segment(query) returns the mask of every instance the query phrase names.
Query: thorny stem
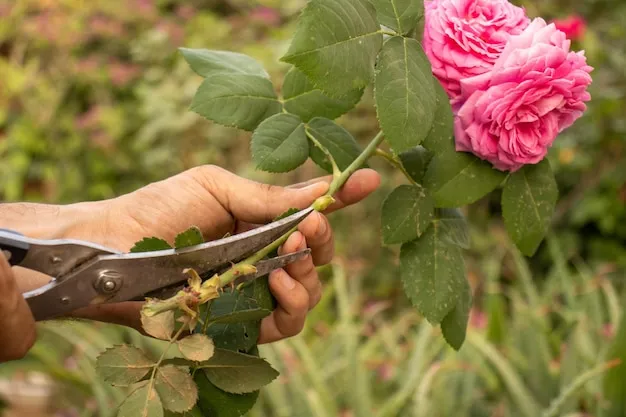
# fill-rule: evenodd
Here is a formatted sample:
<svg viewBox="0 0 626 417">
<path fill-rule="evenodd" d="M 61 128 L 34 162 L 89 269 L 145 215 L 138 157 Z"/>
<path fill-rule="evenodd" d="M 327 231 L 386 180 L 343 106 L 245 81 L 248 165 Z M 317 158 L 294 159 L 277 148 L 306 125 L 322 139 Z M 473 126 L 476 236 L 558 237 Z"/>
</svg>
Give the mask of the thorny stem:
<svg viewBox="0 0 626 417">
<path fill-rule="evenodd" d="M 384 137 L 383 133 L 381 130 L 360 155 L 343 171 L 339 177 L 335 178 L 331 184 L 327 194 L 331 196 L 335 194 L 345 183 L 352 174 L 357 170 L 375 153 L 378 146 L 382 141 Z"/>
<path fill-rule="evenodd" d="M 323 211 L 330 201 L 327 201 L 320 205 L 324 199 L 335 194 L 345 183 L 353 173 L 357 170 L 375 153 L 377 148 L 382 141 L 384 136 L 381 130 L 365 149 L 346 169 L 333 179 L 326 196 L 320 198 L 312 206 L 318 211 Z M 211 279 L 219 279 L 219 284 L 223 287 L 229 284 L 237 278 L 237 268 L 243 265 L 253 265 L 261 260 L 284 244 L 292 233 L 293 234 L 299 228 L 295 226 L 278 239 L 236 265 L 217 278 Z"/>
<path fill-rule="evenodd" d="M 393 166 L 401 171 L 407 179 L 410 182 L 414 185 L 419 185 L 410 175 L 406 170 L 401 162 L 398 157 L 383 150 L 379 148 L 376 151 L 376 155 L 383 158 Z"/>
<path fill-rule="evenodd" d="M 238 277 L 247 274 L 254 265 L 276 250 L 286 242 L 290 235 L 299 230 L 297 225 L 273 242 L 254 254 L 234 265 L 228 270 L 221 275 L 217 275 L 206 281 L 201 285 L 209 287 L 223 288 L 229 285 Z M 316 211 L 321 212 L 334 202 L 333 195 L 343 186 L 353 173 L 359 169 L 368 159 L 376 153 L 378 147 L 382 141 L 384 136 L 381 130 L 372 140 L 360 155 L 343 171 L 336 170 L 332 181 L 326 194 L 315 201 L 311 207 Z M 157 306 L 152 306 L 153 314 L 159 314 L 163 312 L 177 308 L 179 305 L 178 295 L 168 300 L 160 301 Z M 320 143 L 322 151 L 328 152 Z M 331 157 L 334 169 L 337 166 Z"/>
</svg>

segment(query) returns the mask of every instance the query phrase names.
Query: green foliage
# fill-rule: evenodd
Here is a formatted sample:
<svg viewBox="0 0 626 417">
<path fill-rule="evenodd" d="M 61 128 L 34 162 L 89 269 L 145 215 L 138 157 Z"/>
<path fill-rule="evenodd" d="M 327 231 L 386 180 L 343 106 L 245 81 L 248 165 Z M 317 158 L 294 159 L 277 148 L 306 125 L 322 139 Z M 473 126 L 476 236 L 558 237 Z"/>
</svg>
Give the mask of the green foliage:
<svg viewBox="0 0 626 417">
<path fill-rule="evenodd" d="M 214 339 L 216 347 L 236 351 L 240 350 L 249 351 L 257 342 L 259 334 L 260 320 L 270 314 L 274 308 L 261 305 L 262 301 L 258 300 L 254 291 L 263 291 L 258 287 L 264 287 L 265 283 L 255 281 L 252 286 L 240 291 L 225 292 L 217 299 L 212 302 L 205 313 L 201 311 L 201 317 L 208 316 L 204 324 L 199 324 L 199 329 Z"/>
<path fill-rule="evenodd" d="M 387 198 L 383 204 L 382 211 L 382 230 L 383 242 L 386 244 L 399 244 L 411 241 L 419 237 L 430 227 L 434 212 L 434 203 L 432 199 L 422 187 L 415 185 L 402 185 L 394 190 Z"/>
<path fill-rule="evenodd" d="M 98 357 L 97 368 L 99 373 L 103 379 L 113 385 L 122 386 L 129 386 L 143 379 L 152 369 L 155 363 L 151 360 L 139 349 L 135 347 L 127 345 L 115 346 L 106 350 L 103 354 Z"/>
<path fill-rule="evenodd" d="M 216 349 L 215 354 L 209 360 L 198 365 L 198 369 L 202 369 L 210 382 L 227 393 L 240 394 L 250 393 L 258 390 L 269 383 L 277 377 L 278 373 L 264 360 L 254 356 L 242 354 L 228 350 Z"/>
<path fill-rule="evenodd" d="M 413 181 L 421 184 L 427 168 L 433 155 L 432 153 L 421 146 L 418 146 L 414 148 L 404 152 L 399 155 L 400 160 L 404 168 Z"/>
<path fill-rule="evenodd" d="M 407 34 L 415 29 L 419 20 L 423 17 L 424 9 L 423 1 L 419 0 L 373 0 L 372 2 L 376 8 L 378 20 L 382 25 L 393 29 L 400 34 Z"/>
<path fill-rule="evenodd" d="M 626 314 L 626 310 L 624 310 L 614 339 L 609 347 L 606 357 L 606 361 L 618 361 L 617 366 L 607 372 L 603 379 L 603 386 L 604 398 L 608 403 L 607 407 L 602 410 L 600 414 L 601 417 L 617 417 L 626 413 Z"/>
<path fill-rule="evenodd" d="M 309 144 L 306 136 L 304 124 L 300 118 L 294 115 L 282 113 L 273 116 L 264 121 L 254 133 L 251 142 L 251 155 L 259 170 L 271 172 L 288 172 L 303 164 L 309 156 Z"/>
<path fill-rule="evenodd" d="M 198 397 L 198 389 L 191 376 L 188 368 L 171 365 L 165 365 L 157 368 L 154 386 L 164 408 L 173 412 L 182 412 L 190 410 L 196 404 Z M 147 412 L 146 417 L 151 416 Z"/>
<path fill-rule="evenodd" d="M 331 120 L 321 117 L 316 117 L 308 122 L 306 127 L 309 137 L 311 137 L 329 153 L 340 170 L 344 170 L 358 157 L 361 152 L 359 146 L 354 138 L 348 131 Z M 332 173 L 332 166 L 327 155 L 323 152 L 317 144 L 310 145 L 310 157 L 315 163 L 325 170 Z"/>
<path fill-rule="evenodd" d="M 258 75 L 220 73 L 205 79 L 199 87 L 191 105 L 191 110 L 208 119 L 225 126 L 233 126 L 245 130 L 252 131 L 264 120 L 282 110 L 282 105 L 278 100 L 271 81 Z"/>
<path fill-rule="evenodd" d="M 236 52 L 201 49 L 179 48 L 182 54 L 189 65 L 196 73 L 205 78 L 219 74 L 243 74 L 263 77 L 269 79 L 269 75 L 260 63 L 249 56 Z"/>
<path fill-rule="evenodd" d="M 145 252 L 158 251 L 172 249 L 172 246 L 166 241 L 162 239 L 154 237 L 148 237 L 150 238 L 145 238 L 138 242 L 131 248 L 130 252 L 135 253 Z"/>
<path fill-rule="evenodd" d="M 315 117 L 322 117 L 330 119 L 335 119 L 354 108 L 361 98 L 363 91 L 362 89 L 351 91 L 346 97 L 340 98 L 336 98 L 328 95 L 318 88 L 300 71 L 296 68 L 292 68 L 285 76 L 282 93 L 284 99 L 283 103 L 285 108 L 288 112 L 299 116 L 303 121 L 308 122 Z"/>
<path fill-rule="evenodd" d="M 187 230 L 177 235 L 175 239 L 174 245 L 176 249 L 180 249 L 201 244 L 204 243 L 204 238 L 199 228 L 192 226 Z"/>
<path fill-rule="evenodd" d="M 503 216 L 509 234 L 518 247 L 525 255 L 530 256 L 534 255 L 545 236 L 552 219 L 558 196 L 557 185 L 548 160 L 545 160 L 536 165 L 529 165 L 510 175 L 503 190 L 502 199 Z"/>
<path fill-rule="evenodd" d="M 305 74 L 314 85 L 329 95 L 339 98 L 347 97 L 352 91 L 362 89 L 369 85 L 373 74 L 375 59 L 381 47 L 382 39 L 374 8 L 368 0 L 316 0 L 308 3 L 299 20 L 298 27 L 288 51 L 280 60 L 293 65 Z"/>
<path fill-rule="evenodd" d="M 471 289 L 469 284 L 465 279 L 462 284 L 460 297 L 453 309 L 442 319 L 441 326 L 442 334 L 450 346 L 457 350 L 461 348 L 465 340 L 472 301 Z"/>
<path fill-rule="evenodd" d="M 393 37 L 385 42 L 379 56 L 376 71 L 375 89 L 376 105 L 378 118 L 387 141 L 396 152 L 402 152 L 418 146 L 428 134 L 432 127 L 437 103 L 435 95 L 434 82 L 429 61 L 417 40 L 400 37 Z"/>
<path fill-rule="evenodd" d="M 467 205 L 475 202 L 488 194 L 499 186 L 506 177 L 503 173 L 492 168 L 490 164 L 466 153 L 452 151 L 435 155 L 430 163 L 423 180 L 424 185 L 432 194 L 438 207 L 447 208 L 453 208 Z"/>
<path fill-rule="evenodd" d="M 194 377 L 200 391 L 199 407 L 205 415 L 219 417 L 242 417 L 253 407 L 256 402 L 259 395 L 258 391 L 246 394 L 232 394 L 221 390 L 211 383 L 204 372 L 197 372 Z"/>
<path fill-rule="evenodd" d="M 148 382 L 143 382 L 140 387 L 133 391 L 125 401 L 121 405 L 117 417 L 134 417 L 138 416 L 145 417 L 163 417 L 164 413 L 163 407 L 160 398 L 152 384 Z"/>
<path fill-rule="evenodd" d="M 464 291 L 465 281 L 464 259 L 460 250 L 457 246 L 448 243 L 452 238 L 448 235 L 447 230 L 441 227 L 438 222 L 434 222 L 421 238 L 403 245 L 400 256 L 401 266 L 401 276 L 405 291 L 413 304 L 431 323 L 436 324 L 440 323 L 456 305 Z"/>
</svg>

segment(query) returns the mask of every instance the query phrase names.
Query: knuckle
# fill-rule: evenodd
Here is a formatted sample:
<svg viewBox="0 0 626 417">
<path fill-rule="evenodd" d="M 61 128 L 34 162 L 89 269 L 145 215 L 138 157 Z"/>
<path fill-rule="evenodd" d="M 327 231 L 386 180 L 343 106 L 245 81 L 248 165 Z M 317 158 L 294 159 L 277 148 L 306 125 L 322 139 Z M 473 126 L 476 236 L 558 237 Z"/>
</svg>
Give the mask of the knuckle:
<svg viewBox="0 0 626 417">
<path fill-rule="evenodd" d="M 297 335 L 303 331 L 305 322 L 305 318 L 304 316 L 302 317 L 294 318 L 290 323 L 288 327 L 281 332 L 287 337 L 292 337 Z"/>
</svg>

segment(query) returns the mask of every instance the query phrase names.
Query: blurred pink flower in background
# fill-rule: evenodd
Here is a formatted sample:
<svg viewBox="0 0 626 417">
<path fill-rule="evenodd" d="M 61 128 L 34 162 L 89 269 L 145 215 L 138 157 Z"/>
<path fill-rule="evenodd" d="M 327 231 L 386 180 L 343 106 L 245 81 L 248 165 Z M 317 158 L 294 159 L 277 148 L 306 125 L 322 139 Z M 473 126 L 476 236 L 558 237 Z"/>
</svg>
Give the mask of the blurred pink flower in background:
<svg viewBox="0 0 626 417">
<path fill-rule="evenodd" d="M 197 11 L 193 6 L 189 5 L 179 5 L 176 10 L 176 12 L 177 16 L 183 19 L 187 20 L 191 19 L 196 15 Z"/>
<path fill-rule="evenodd" d="M 109 75 L 114 85 L 119 86 L 125 86 L 136 77 L 140 74 L 141 69 L 134 65 L 117 61 L 113 61 L 109 66 Z"/>
<path fill-rule="evenodd" d="M 552 21 L 558 29 L 565 33 L 568 39 L 575 41 L 580 40 L 583 38 L 586 31 L 586 23 L 584 19 L 580 16 L 576 15 L 572 15 L 562 19 L 555 19 Z"/>
<path fill-rule="evenodd" d="M 425 24 L 423 46 L 433 68 L 433 73 L 439 80 L 451 99 L 455 101 L 461 92 L 460 81 L 465 78 L 485 73 L 491 69 L 503 50 L 510 36 L 521 33 L 530 23 L 523 8 L 517 7 L 505 0 L 425 0 Z"/>
<path fill-rule="evenodd" d="M 258 21 L 270 26 L 276 26 L 281 23 L 281 18 L 280 14 L 276 9 L 267 7 L 259 6 L 253 10 L 250 14 L 251 19 Z"/>
<path fill-rule="evenodd" d="M 512 37 L 490 72 L 461 81 L 461 104 L 455 122 L 456 150 L 474 153 L 479 158 L 490 161 L 497 169 L 514 172 L 526 164 L 536 164 L 544 158 L 557 135 L 582 115 L 586 108 L 585 102 L 591 99 L 587 89 L 592 80 L 590 74 L 592 68 L 588 66 L 583 52 L 570 52 L 570 42 L 561 31 L 557 30 L 554 24 L 547 25 L 543 19 L 539 18 L 534 20 L 522 34 Z"/>
</svg>

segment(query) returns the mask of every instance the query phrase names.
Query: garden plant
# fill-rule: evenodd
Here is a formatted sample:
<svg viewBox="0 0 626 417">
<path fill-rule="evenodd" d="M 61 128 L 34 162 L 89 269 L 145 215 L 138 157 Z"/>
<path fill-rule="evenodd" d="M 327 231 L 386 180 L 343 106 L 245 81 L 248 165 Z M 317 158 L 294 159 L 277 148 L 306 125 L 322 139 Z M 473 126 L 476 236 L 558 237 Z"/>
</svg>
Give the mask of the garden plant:
<svg viewBox="0 0 626 417">
<path fill-rule="evenodd" d="M 191 102 L 191 110 L 218 124 L 253 132 L 250 146 L 252 159 L 258 169 L 273 173 L 290 172 L 310 159 L 333 177 L 326 195 L 313 203 L 313 209 L 322 212 L 334 202 L 333 196 L 353 173 L 375 157 L 383 158 L 404 175 L 407 182 L 393 190 L 382 205 L 382 240 L 385 245 L 400 245 L 401 284 L 409 300 L 429 323 L 440 326 L 445 341 L 457 351 L 464 344 L 472 299 L 462 252 L 470 246 L 468 226 L 460 210 L 501 187 L 503 219 L 511 239 L 523 254 L 533 256 L 548 230 L 559 194 L 547 153 L 558 135 L 585 112 L 591 71 L 582 52 L 572 52 L 565 34 L 540 18 L 530 19 L 524 10 L 506 1 L 406 0 L 311 0 L 301 13 L 292 43 L 281 61 L 291 65 L 279 94 L 262 65 L 249 56 L 229 51 L 181 48 L 180 52 L 192 69 L 204 78 Z M 237 287 L 231 285 L 238 276 L 254 271 L 255 263 L 277 252 L 290 233 L 221 274 L 202 278 L 192 270 L 181 271 L 189 276 L 188 287 L 168 300 L 148 299 L 142 310 L 142 324 L 147 334 L 164 341 L 158 356 L 131 345 L 116 345 L 98 356 L 98 373 L 110 384 L 132 388 L 118 409 L 118 416 L 208 415 L 241 416 L 253 407 L 261 389 L 279 375 L 258 353 L 257 341 L 260 321 L 275 308 L 265 277 Z M 372 85 L 380 130 L 364 148 L 334 120 L 353 109 Z M 148 236 L 131 249 L 136 252 L 186 247 L 204 242 L 201 234 L 193 226 L 171 242 Z M 286 215 L 305 207 L 294 207 Z"/>
</svg>

